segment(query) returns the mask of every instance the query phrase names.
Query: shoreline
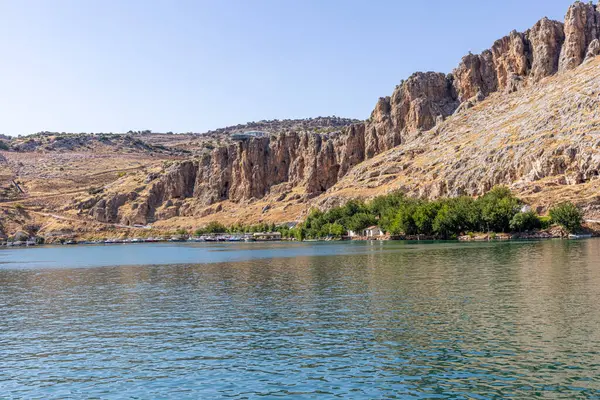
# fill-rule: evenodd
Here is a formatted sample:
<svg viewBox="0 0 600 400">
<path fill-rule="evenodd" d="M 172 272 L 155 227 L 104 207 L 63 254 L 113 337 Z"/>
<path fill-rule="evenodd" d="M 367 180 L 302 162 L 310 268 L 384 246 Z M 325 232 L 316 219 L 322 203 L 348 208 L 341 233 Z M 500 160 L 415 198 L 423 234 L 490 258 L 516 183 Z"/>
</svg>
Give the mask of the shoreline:
<svg viewBox="0 0 600 400">
<path fill-rule="evenodd" d="M 54 247 L 63 246 L 70 247 L 93 246 L 125 245 L 136 244 L 166 244 L 170 243 L 189 244 L 198 244 L 202 243 L 213 244 L 229 244 L 252 243 L 262 244 L 267 243 L 284 243 L 293 242 L 297 243 L 366 242 L 452 242 L 457 243 L 480 242 L 507 242 L 512 241 L 516 242 L 552 240 L 580 240 L 598 238 L 600 235 L 594 234 L 570 235 L 538 235 L 500 234 L 495 237 L 490 237 L 493 235 L 481 235 L 472 237 L 467 235 L 452 239 L 444 239 L 428 237 L 418 237 L 414 236 L 398 238 L 386 237 L 363 238 L 357 239 L 353 238 L 333 239 L 307 239 L 300 241 L 293 239 L 269 240 L 255 240 L 251 241 L 235 240 L 194 240 L 186 239 L 182 240 L 160 239 L 151 239 L 147 240 L 141 239 L 118 239 L 96 240 L 92 241 L 84 240 L 79 241 L 73 240 L 63 242 L 27 243 L 22 243 L 16 242 L 12 244 L 4 243 L 0 243 L 0 249 Z"/>
</svg>

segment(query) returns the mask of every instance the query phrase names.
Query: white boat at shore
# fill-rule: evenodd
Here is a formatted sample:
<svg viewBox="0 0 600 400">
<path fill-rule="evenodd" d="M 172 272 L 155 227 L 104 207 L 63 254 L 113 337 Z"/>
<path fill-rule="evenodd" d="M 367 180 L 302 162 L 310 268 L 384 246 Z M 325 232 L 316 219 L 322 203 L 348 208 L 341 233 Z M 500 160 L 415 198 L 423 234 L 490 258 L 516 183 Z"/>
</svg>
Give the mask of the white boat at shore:
<svg viewBox="0 0 600 400">
<path fill-rule="evenodd" d="M 585 239 L 592 238 L 592 234 L 569 234 L 569 239 Z"/>
</svg>

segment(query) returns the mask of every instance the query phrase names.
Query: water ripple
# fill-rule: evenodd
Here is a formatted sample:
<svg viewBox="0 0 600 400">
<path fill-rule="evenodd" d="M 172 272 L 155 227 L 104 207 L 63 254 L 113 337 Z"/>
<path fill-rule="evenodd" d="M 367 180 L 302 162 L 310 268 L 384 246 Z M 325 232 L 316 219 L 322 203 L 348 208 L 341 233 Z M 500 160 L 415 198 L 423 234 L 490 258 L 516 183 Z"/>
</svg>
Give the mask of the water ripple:
<svg viewBox="0 0 600 400">
<path fill-rule="evenodd" d="M 244 261 L 222 263 L 90 268 L 0 268 L 0 398 L 16 398 L 217 398 L 236 399 L 285 397 L 300 398 L 445 398 L 464 399 L 519 398 L 600 398 L 600 240 L 580 242 L 540 242 L 468 246 L 453 244 L 387 244 L 364 248 L 336 246 L 334 251 L 306 251 L 294 258 L 265 258 L 265 247 L 257 258 L 240 247 L 235 250 Z M 273 255 L 281 255 L 282 247 L 278 246 Z"/>
</svg>

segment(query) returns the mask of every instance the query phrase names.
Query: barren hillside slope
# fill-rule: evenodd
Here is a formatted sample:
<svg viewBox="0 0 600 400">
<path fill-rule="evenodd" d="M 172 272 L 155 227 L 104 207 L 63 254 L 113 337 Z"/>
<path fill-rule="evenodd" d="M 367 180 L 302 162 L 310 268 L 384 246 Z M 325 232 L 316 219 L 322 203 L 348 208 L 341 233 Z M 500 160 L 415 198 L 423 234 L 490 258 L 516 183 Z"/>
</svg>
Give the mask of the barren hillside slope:
<svg viewBox="0 0 600 400">
<path fill-rule="evenodd" d="M 574 70 L 547 78 L 542 81 L 513 93 L 495 93 L 473 107 L 449 118 L 432 129 L 409 139 L 404 144 L 364 162 L 353 169 L 315 203 L 322 205 L 330 205 L 348 197 L 371 196 L 392 190 L 401 189 L 415 196 L 433 198 L 441 196 L 478 195 L 499 184 L 508 185 L 522 197 L 543 208 L 548 205 L 567 198 L 588 206 L 589 211 L 595 214 L 600 201 L 600 59 L 593 59 Z"/>
</svg>

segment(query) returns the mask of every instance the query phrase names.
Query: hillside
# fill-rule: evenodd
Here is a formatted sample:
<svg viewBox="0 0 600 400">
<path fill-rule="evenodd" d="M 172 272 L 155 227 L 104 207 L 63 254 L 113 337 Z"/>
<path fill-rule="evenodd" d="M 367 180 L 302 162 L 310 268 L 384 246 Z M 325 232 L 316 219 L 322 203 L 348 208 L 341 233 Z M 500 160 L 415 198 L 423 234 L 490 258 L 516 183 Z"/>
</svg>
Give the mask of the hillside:
<svg viewBox="0 0 600 400">
<path fill-rule="evenodd" d="M 261 122 L 225 128 L 200 135 L 135 134 L 145 146 L 123 157 L 93 150 L 93 156 L 118 166 L 114 175 L 93 183 L 83 164 L 77 164 L 78 175 L 85 175 L 79 190 L 69 194 L 69 201 L 56 204 L 38 203 L 39 208 L 93 224 L 152 225 L 158 229 L 193 228 L 215 219 L 225 223 L 280 222 L 300 220 L 311 207 L 327 208 L 349 198 L 368 197 L 398 189 L 415 196 L 434 198 L 441 196 L 482 195 L 497 184 L 505 184 L 542 212 L 553 202 L 569 198 L 584 207 L 589 218 L 598 218 L 597 178 L 600 165 L 598 128 L 600 88 L 600 15 L 595 4 L 577 2 L 569 8 L 564 23 L 544 18 L 524 33 L 513 31 L 480 54 L 467 54 L 452 73 L 418 72 L 399 84 L 390 97 L 380 97 L 368 121 L 361 122 L 338 118 Z M 16 160 L 14 152 L 3 152 L 14 178 L 21 179 L 27 195 L 21 196 L 27 207 L 39 183 L 27 167 L 27 160 Z M 229 134 L 245 130 L 266 130 L 267 136 L 241 141 L 230 141 Z M 109 168 L 100 162 L 94 164 L 94 174 Z M 128 153 L 129 145 L 118 151 Z M 52 177 L 60 182 L 60 172 Z"/>
<path fill-rule="evenodd" d="M 404 144 L 376 156 L 355 167 L 323 195 L 318 198 L 317 204 L 325 207 L 351 197 L 370 197 L 397 189 L 417 197 L 436 198 L 442 196 L 478 195 L 486 192 L 496 185 L 506 185 L 522 198 L 539 207 L 541 213 L 550 205 L 568 199 L 586 206 L 590 217 L 600 217 L 600 178 L 600 58 L 594 58 L 576 69 L 547 78 L 541 82 L 512 93 L 495 93 L 479 103 L 440 123 L 434 128 L 411 137 Z"/>
</svg>

